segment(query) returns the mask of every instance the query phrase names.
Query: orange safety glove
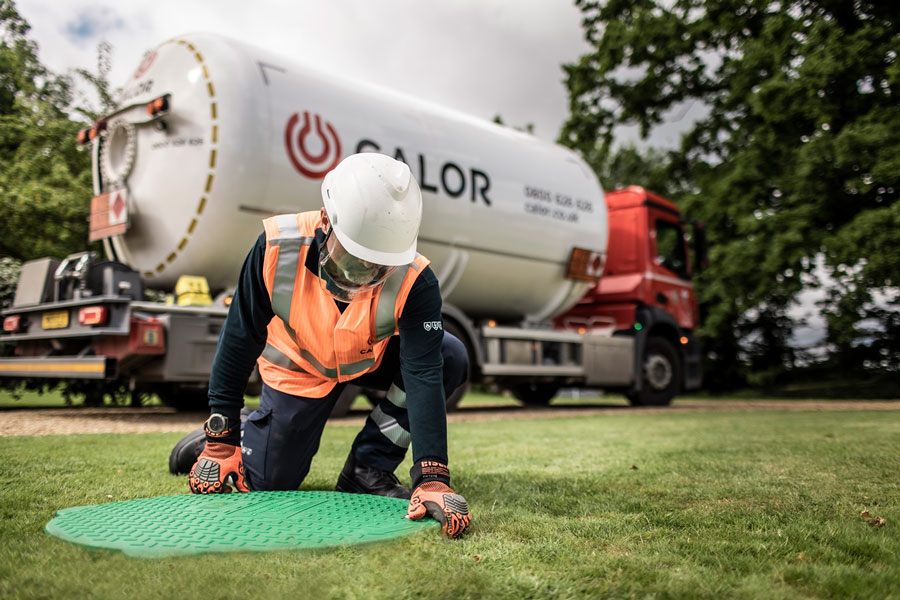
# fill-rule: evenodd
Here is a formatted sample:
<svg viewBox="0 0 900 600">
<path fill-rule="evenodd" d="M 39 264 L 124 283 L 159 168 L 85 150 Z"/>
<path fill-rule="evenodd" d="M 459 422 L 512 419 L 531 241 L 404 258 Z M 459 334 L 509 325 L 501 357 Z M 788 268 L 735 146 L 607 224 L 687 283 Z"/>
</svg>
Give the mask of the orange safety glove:
<svg viewBox="0 0 900 600">
<path fill-rule="evenodd" d="M 407 519 L 418 520 L 430 516 L 441 523 L 441 530 L 443 535 L 452 539 L 460 537 L 467 529 L 471 522 L 467 501 L 463 496 L 455 493 L 449 485 L 449 468 L 441 462 L 429 460 L 419 460 L 410 471 L 414 487 L 408 508 Z"/>
<path fill-rule="evenodd" d="M 240 492 L 250 492 L 245 480 L 240 446 L 235 446 L 227 443 L 207 441 L 205 448 L 190 471 L 189 480 L 189 486 L 192 492 L 204 494 L 215 493 L 230 493 L 232 484 Z"/>
</svg>

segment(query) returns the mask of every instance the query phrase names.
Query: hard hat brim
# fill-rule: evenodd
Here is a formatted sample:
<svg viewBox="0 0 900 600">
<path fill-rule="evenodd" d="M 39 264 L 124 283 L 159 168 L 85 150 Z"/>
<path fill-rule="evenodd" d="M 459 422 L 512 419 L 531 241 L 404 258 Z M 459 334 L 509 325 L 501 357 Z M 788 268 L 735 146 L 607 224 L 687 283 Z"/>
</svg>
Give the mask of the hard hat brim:
<svg viewBox="0 0 900 600">
<path fill-rule="evenodd" d="M 345 250 L 356 258 L 369 262 L 381 265 L 392 266 L 399 266 L 408 264 L 414 261 L 416 256 L 417 237 L 409 248 L 403 252 L 399 253 L 387 253 L 374 250 L 361 245 L 355 242 L 337 228 L 334 228 L 334 233 Z M 326 211 L 328 211 L 328 207 L 326 203 Z"/>
</svg>

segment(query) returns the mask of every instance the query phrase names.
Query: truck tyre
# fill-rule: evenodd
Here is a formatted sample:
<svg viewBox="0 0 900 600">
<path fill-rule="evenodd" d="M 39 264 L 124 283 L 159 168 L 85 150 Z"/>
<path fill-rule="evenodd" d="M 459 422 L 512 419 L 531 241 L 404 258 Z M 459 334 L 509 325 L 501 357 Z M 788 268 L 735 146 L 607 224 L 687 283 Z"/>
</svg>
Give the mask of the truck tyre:
<svg viewBox="0 0 900 600">
<path fill-rule="evenodd" d="M 639 392 L 629 392 L 627 396 L 633 406 L 664 406 L 670 404 L 672 400 L 679 390 L 682 377 L 680 360 L 673 344 L 663 337 L 649 337 L 646 345 L 641 375 L 642 379 L 642 386 Z"/>
<path fill-rule="evenodd" d="M 526 405 L 531 406 L 546 406 L 556 395 L 559 390 L 559 385 L 555 383 L 541 383 L 531 382 L 514 385 L 511 389 L 514 397 Z"/>
<path fill-rule="evenodd" d="M 449 333 L 461 341 L 465 347 L 468 358 L 468 362 L 466 378 L 466 382 L 455 390 L 447 399 L 446 404 L 446 409 L 448 412 L 455 411 L 462 399 L 469 390 L 473 373 L 473 365 L 475 361 L 475 357 L 467 337 L 462 329 L 451 321 L 444 321 L 443 327 L 445 331 Z"/>
<path fill-rule="evenodd" d="M 336 401 L 329 418 L 339 418 L 347 415 L 357 396 L 363 392 L 360 387 L 356 385 L 347 385 L 342 392 Z"/>
</svg>

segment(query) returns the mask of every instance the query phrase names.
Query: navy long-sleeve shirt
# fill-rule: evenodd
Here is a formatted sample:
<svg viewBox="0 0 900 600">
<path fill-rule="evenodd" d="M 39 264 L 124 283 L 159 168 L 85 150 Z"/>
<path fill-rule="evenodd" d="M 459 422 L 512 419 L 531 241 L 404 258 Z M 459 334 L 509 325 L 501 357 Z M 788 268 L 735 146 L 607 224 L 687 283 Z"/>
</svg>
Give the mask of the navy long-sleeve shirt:
<svg viewBox="0 0 900 600">
<path fill-rule="evenodd" d="M 441 320 L 441 299 L 438 281 L 430 267 L 426 267 L 413 284 L 398 323 L 400 342 L 400 366 L 406 391 L 414 460 L 429 458 L 447 463 L 446 414 L 442 381 L 442 336 L 426 330 L 422 324 Z M 261 234 L 245 260 L 219 341 L 212 368 L 209 387 L 210 409 L 237 421 L 243 404 L 243 391 L 257 359 L 265 348 L 268 324 L 275 316 L 263 277 L 263 265 L 267 238 Z M 317 228 L 314 241 L 309 247 L 305 267 L 318 274 L 319 249 L 324 241 L 324 232 Z M 348 305 L 336 301 L 341 313 Z"/>
</svg>

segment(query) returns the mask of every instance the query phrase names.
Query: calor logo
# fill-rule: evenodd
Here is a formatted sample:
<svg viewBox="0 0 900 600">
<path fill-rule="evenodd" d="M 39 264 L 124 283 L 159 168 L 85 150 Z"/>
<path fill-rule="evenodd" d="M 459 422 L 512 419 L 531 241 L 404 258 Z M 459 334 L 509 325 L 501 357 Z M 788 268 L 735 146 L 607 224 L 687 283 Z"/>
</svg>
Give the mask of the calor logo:
<svg viewBox="0 0 900 600">
<path fill-rule="evenodd" d="M 424 327 L 425 331 L 438 330 L 442 330 L 442 322 L 438 321 L 433 322 L 424 322 Z"/>
<path fill-rule="evenodd" d="M 285 146 L 288 157 L 295 169 L 305 176 L 315 179 L 321 178 L 338 164 L 341 158 L 341 144 L 340 139 L 331 123 L 323 119 L 319 114 L 306 111 L 302 113 L 294 113 L 288 120 L 285 128 L 284 137 Z"/>
</svg>

